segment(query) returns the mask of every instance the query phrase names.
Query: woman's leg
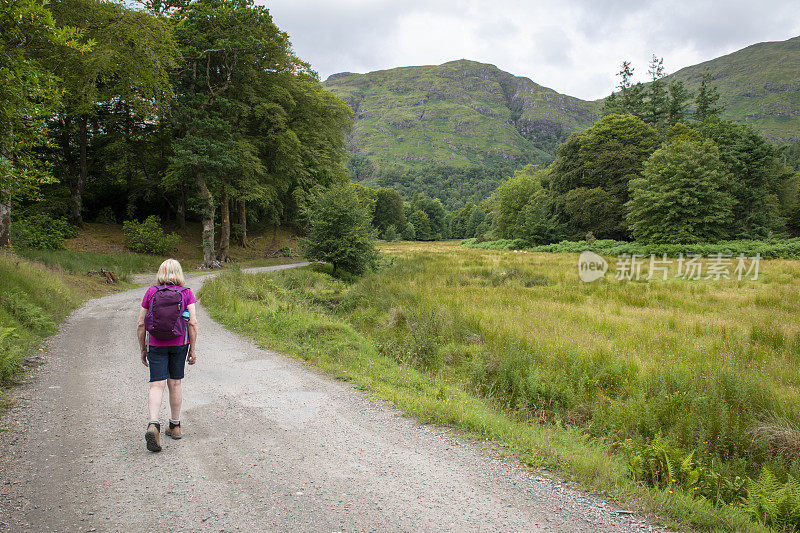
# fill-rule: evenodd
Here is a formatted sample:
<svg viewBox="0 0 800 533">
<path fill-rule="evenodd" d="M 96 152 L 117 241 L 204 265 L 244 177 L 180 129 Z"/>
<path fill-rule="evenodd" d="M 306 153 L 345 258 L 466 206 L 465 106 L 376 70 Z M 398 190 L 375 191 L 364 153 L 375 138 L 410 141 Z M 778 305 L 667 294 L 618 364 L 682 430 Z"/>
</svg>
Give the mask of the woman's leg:
<svg viewBox="0 0 800 533">
<path fill-rule="evenodd" d="M 160 410 L 166 383 L 166 380 L 150 382 L 148 401 L 150 420 L 155 421 L 159 420 Z"/>
<path fill-rule="evenodd" d="M 171 420 L 179 421 L 181 412 L 182 400 L 182 380 L 178 379 L 168 379 L 167 383 L 169 390 L 169 397 L 171 412 Z"/>
</svg>

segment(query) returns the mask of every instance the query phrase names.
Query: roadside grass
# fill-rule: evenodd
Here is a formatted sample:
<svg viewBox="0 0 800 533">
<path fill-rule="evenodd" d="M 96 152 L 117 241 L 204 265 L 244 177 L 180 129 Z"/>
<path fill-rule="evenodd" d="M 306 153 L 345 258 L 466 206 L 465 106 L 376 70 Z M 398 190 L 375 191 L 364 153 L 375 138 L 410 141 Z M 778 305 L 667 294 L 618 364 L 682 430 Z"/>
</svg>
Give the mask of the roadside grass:
<svg viewBox="0 0 800 533">
<path fill-rule="evenodd" d="M 386 400 L 421 420 L 455 427 L 474 437 L 491 440 L 530 467 L 547 467 L 623 504 L 656 514 L 667 526 L 726 531 L 780 530 L 767 516 L 759 520 L 758 503 L 725 487 L 729 480 L 755 478 L 765 465 L 781 479 L 797 475 L 798 463 L 777 452 L 764 427 L 777 434 L 775 420 L 789 421 L 789 433 L 798 420 L 797 325 L 800 312 L 796 284 L 800 266 L 790 261 L 767 261 L 759 281 L 743 282 L 579 283 L 573 257 L 549 254 L 514 254 L 466 250 L 455 243 L 386 243 L 382 249 L 395 258 L 393 266 L 348 285 L 315 268 L 250 276 L 234 269 L 206 283 L 200 295 L 214 318 L 266 346 L 296 355 L 342 379 L 351 380 L 376 397 Z M 693 485 L 677 479 L 647 483 L 648 477 L 684 463 Z M 717 497 L 695 497 L 716 482 Z M 661 459 L 652 452 L 659 442 L 668 442 Z M 645 458 L 646 469 L 635 472 L 635 457 Z M 726 489 L 735 496 L 730 502 L 723 498 Z"/>
<path fill-rule="evenodd" d="M 88 298 L 112 292 L 114 288 L 90 277 L 69 275 L 60 269 L 53 269 L 7 252 L 0 252 L 0 349 L 0 395 L 4 394 L 2 389 L 24 376 L 25 359 L 30 356 L 45 337 L 55 333 L 57 326 L 75 308 Z"/>
<path fill-rule="evenodd" d="M 41 263 L 50 267 L 56 267 L 73 274 L 85 274 L 91 271 L 98 271 L 102 269 L 113 271 L 122 280 L 126 282 L 133 273 L 155 272 L 164 258 L 157 256 L 129 252 L 115 253 L 107 253 L 76 251 L 64 249 L 54 250 L 20 249 L 15 252 L 27 259 Z"/>
</svg>

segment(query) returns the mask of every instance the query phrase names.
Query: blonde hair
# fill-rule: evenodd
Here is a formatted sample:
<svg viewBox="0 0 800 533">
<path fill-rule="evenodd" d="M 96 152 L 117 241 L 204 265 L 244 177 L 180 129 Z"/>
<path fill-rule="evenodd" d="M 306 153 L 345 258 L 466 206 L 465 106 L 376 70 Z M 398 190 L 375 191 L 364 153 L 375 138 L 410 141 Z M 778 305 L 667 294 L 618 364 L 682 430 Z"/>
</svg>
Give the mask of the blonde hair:
<svg viewBox="0 0 800 533">
<path fill-rule="evenodd" d="M 185 285 L 185 279 L 181 265 L 176 259 L 167 259 L 159 267 L 157 275 L 157 282 L 159 285 L 168 284 L 183 286 Z"/>
</svg>

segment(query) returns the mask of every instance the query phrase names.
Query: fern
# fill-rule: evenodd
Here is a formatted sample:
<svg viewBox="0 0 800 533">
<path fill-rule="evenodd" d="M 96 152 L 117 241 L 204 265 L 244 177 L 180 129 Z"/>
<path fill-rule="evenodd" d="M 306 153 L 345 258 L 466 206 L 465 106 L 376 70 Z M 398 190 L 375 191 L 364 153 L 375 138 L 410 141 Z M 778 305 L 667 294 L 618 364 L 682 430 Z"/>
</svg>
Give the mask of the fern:
<svg viewBox="0 0 800 533">
<path fill-rule="evenodd" d="M 757 480 L 748 480 L 748 497 L 745 504 L 745 508 L 752 518 L 766 526 L 780 530 L 795 530 L 800 529 L 800 481 L 789 475 L 786 483 L 781 483 L 768 468 L 764 466 Z"/>
</svg>

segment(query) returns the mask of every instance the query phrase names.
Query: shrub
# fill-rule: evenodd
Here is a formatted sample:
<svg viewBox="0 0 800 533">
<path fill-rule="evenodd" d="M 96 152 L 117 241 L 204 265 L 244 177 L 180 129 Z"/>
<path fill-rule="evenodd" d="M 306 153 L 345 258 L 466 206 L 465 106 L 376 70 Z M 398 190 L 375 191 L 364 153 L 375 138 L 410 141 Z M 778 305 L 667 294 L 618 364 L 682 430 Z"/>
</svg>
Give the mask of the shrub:
<svg viewBox="0 0 800 533">
<path fill-rule="evenodd" d="M 586 241 L 563 241 L 554 244 L 526 247 L 527 250 L 534 252 L 563 253 L 580 253 L 585 250 L 590 250 L 602 255 L 611 256 L 618 256 L 622 254 L 638 254 L 648 256 L 652 254 L 659 256 L 665 254 L 669 257 L 676 257 L 682 254 L 687 255 L 696 254 L 706 256 L 718 254 L 753 257 L 757 254 L 766 259 L 800 259 L 800 238 L 773 240 L 731 240 L 714 243 L 674 244 L 653 244 L 647 245 L 635 242 L 621 241 L 610 239 L 599 239 L 590 243 Z M 461 244 L 470 248 L 505 250 L 523 248 L 525 242 L 504 240 L 480 242 L 475 239 L 464 239 Z"/>
<path fill-rule="evenodd" d="M 96 223 L 107 224 L 112 224 L 116 223 L 116 217 L 113 208 L 110 206 L 104 206 L 98 213 L 95 219 Z"/>
<path fill-rule="evenodd" d="M 389 225 L 386 230 L 384 234 L 384 240 L 391 242 L 399 240 L 400 236 L 397 231 L 394 225 Z"/>
<path fill-rule="evenodd" d="M 160 217 L 153 215 L 141 223 L 134 220 L 125 221 L 123 224 L 123 232 L 125 245 L 134 252 L 158 255 L 170 255 L 180 239 L 176 233 L 166 233 L 161 226 Z"/>
<path fill-rule="evenodd" d="M 309 207 L 307 215 L 308 225 L 308 238 L 303 241 L 306 257 L 312 260 L 318 260 L 331 263 L 336 274 L 340 270 L 353 274 L 360 274 L 375 267 L 377 252 L 374 245 L 375 239 L 375 231 L 371 224 L 370 215 L 349 187 L 344 186 L 327 189 L 315 199 Z"/>
<path fill-rule="evenodd" d="M 55 219 L 44 213 L 39 213 L 20 220 L 12 225 L 13 236 L 12 241 L 16 247 L 53 250 L 63 248 L 63 240 L 77 236 L 77 229 L 69 224 L 65 219 Z"/>
</svg>

